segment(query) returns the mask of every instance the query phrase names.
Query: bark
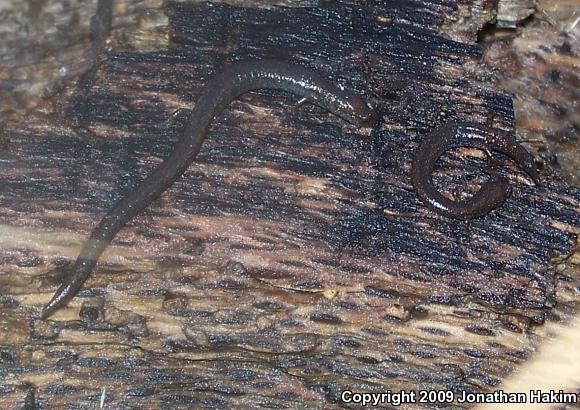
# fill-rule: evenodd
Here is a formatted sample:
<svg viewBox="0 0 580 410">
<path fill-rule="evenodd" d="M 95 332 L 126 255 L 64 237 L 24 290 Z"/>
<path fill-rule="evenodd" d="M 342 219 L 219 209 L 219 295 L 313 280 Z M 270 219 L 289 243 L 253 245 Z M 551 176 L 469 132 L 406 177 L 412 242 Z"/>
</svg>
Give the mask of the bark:
<svg viewBox="0 0 580 410">
<path fill-rule="evenodd" d="M 573 274 L 558 273 L 550 262 L 571 256 L 579 226 L 580 191 L 544 171 L 542 187 L 536 187 L 515 165 L 504 159 L 498 172 L 510 181 L 514 193 L 502 208 L 466 224 L 435 215 L 415 197 L 409 175 L 414 149 L 430 130 L 447 121 L 465 119 L 514 130 L 512 99 L 489 83 L 478 66 L 483 51 L 476 45 L 449 39 L 439 29 L 456 25 L 469 10 L 468 39 L 483 25 L 473 12 L 489 13 L 490 4 L 475 2 L 471 7 L 452 1 L 411 1 L 407 2 L 307 3 L 262 8 L 212 3 L 167 3 L 159 10 L 115 9 L 121 22 L 134 12 L 141 17 L 135 32 L 113 21 L 112 39 L 97 56 L 84 53 L 77 85 L 52 88 L 53 94 L 24 120 L 16 111 L 6 115 L 0 159 L 0 294 L 0 407 L 77 408 L 98 405 L 102 395 L 111 408 L 248 408 L 252 407 L 341 408 L 341 390 L 377 392 L 426 389 L 490 391 L 530 355 L 547 319 L 567 312 L 554 306 L 574 293 L 559 280 L 577 283 Z M 77 298 L 47 321 L 37 320 L 39 312 L 62 280 L 92 228 L 111 205 L 127 193 L 169 154 L 183 124 L 175 110 L 193 107 L 204 85 L 221 67 L 234 61 L 265 57 L 293 61 L 320 72 L 334 82 L 363 95 L 382 111 L 380 120 L 374 128 L 357 128 L 286 93 L 252 92 L 235 101 L 215 121 L 198 159 L 178 182 L 118 235 Z M 491 165 L 479 151 L 463 149 L 443 157 L 436 180 L 442 192 L 462 198 L 477 189 Z M 401 408 L 431 408 L 418 402 Z"/>
</svg>

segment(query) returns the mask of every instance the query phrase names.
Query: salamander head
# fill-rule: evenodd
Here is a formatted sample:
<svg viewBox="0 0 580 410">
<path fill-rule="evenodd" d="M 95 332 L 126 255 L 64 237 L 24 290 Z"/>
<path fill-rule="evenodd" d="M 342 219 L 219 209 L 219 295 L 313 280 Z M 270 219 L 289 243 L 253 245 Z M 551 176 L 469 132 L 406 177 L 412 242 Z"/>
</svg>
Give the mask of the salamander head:
<svg viewBox="0 0 580 410">
<path fill-rule="evenodd" d="M 370 126 L 377 120 L 378 114 L 364 99 L 357 95 L 348 93 L 350 94 L 348 95 L 336 100 L 336 106 L 333 110 L 336 114 L 353 125 L 362 126 Z"/>
</svg>

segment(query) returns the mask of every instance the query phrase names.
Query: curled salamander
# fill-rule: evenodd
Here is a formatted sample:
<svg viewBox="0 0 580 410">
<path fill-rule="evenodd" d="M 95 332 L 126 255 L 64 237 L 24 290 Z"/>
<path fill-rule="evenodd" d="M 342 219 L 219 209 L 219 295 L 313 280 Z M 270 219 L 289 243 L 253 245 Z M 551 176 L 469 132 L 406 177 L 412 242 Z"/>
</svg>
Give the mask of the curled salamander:
<svg viewBox="0 0 580 410">
<path fill-rule="evenodd" d="M 532 179 L 536 185 L 540 184 L 539 175 L 532 157 L 516 140 L 514 134 L 473 123 L 459 122 L 461 123 L 448 123 L 438 128 L 422 141 L 417 150 L 412 167 L 411 175 L 413 184 L 418 197 L 430 208 L 436 212 L 451 218 L 466 220 L 485 215 L 505 202 L 511 193 L 511 188 L 506 180 L 498 176 L 491 174 L 489 180 L 485 182 L 476 194 L 466 200 L 452 200 L 441 194 L 436 188 L 432 179 L 432 174 L 436 163 L 442 154 L 451 149 L 462 147 L 471 147 L 483 150 L 490 155 L 490 151 L 495 151 L 507 155 L 517 163 Z"/>
<path fill-rule="evenodd" d="M 45 318 L 72 299 L 80 289 L 92 271 L 102 253 L 122 227 L 171 186 L 181 176 L 196 157 L 206 136 L 213 119 L 234 99 L 249 91 L 259 89 L 273 89 L 291 92 L 323 108 L 353 124 L 369 124 L 376 116 L 375 111 L 360 97 L 352 93 L 342 90 L 319 75 L 298 65 L 272 60 L 259 60 L 237 63 L 223 70 L 206 87 L 196 104 L 188 119 L 180 140 L 169 157 L 132 191 L 113 206 L 94 229 L 82 249 L 73 267 L 73 274 L 67 278 L 44 308 L 41 317 Z"/>
</svg>

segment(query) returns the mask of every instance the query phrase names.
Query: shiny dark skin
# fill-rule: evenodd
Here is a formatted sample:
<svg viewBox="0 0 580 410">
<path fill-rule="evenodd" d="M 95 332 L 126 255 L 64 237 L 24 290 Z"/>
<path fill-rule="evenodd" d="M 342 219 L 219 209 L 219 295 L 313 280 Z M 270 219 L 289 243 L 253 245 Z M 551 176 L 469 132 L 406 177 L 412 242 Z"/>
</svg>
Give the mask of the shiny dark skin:
<svg viewBox="0 0 580 410">
<path fill-rule="evenodd" d="M 505 179 L 492 174 L 476 194 L 466 200 L 452 200 L 441 194 L 436 188 L 432 179 L 432 174 L 437 161 L 443 153 L 452 149 L 462 147 L 471 147 L 483 150 L 489 155 L 492 150 L 506 155 L 512 159 L 529 175 L 536 185 L 540 184 L 539 175 L 532 157 L 516 140 L 514 134 L 473 123 L 461 122 L 463 123 L 448 123 L 438 128 L 424 139 L 418 147 L 411 171 L 412 181 L 418 197 L 431 209 L 440 214 L 454 219 L 467 220 L 485 215 L 503 204 L 511 194 L 511 188 Z"/>
<path fill-rule="evenodd" d="M 190 115 L 179 142 L 169 157 L 132 191 L 113 206 L 94 229 L 81 251 L 73 267 L 73 274 L 64 281 L 42 312 L 41 317 L 46 318 L 53 312 L 67 303 L 74 297 L 89 276 L 102 253 L 123 226 L 156 199 L 180 177 L 196 157 L 206 136 L 213 119 L 234 99 L 249 91 L 259 89 L 273 89 L 291 92 L 321 107 L 355 125 L 369 125 L 376 117 L 374 110 L 361 98 L 354 94 L 340 89 L 319 75 L 300 66 L 273 60 L 260 60 L 237 63 L 221 71 L 206 87 Z"/>
</svg>

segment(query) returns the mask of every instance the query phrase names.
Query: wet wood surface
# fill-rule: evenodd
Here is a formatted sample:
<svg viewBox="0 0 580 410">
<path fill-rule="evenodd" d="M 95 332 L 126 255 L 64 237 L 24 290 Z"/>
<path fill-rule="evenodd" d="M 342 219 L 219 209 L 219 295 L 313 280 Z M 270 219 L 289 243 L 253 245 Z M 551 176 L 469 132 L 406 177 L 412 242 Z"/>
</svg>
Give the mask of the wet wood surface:
<svg viewBox="0 0 580 410">
<path fill-rule="evenodd" d="M 214 3 L 169 3 L 141 12 L 140 30 L 129 41 L 119 28 L 76 85 L 47 97 L 53 111 L 37 108 L 26 117 L 12 116 L 4 122 L 0 152 L 0 408 L 84 408 L 104 402 L 112 408 L 253 408 L 350 408 L 339 400 L 342 390 L 373 392 L 428 389 L 490 391 L 528 357 L 543 334 L 542 323 L 569 314 L 561 302 L 577 297 L 577 278 L 552 263 L 571 256 L 580 224 L 580 192 L 546 171 L 542 175 L 543 187 L 536 187 L 515 165 L 504 159 L 498 171 L 513 186 L 513 195 L 502 208 L 466 224 L 434 215 L 415 197 L 409 175 L 414 149 L 431 129 L 450 120 L 471 120 L 514 131 L 512 99 L 489 83 L 478 67 L 483 51 L 473 43 L 454 41 L 439 31 L 460 19 L 467 6 L 451 1 L 412 1 L 393 4 L 298 4 L 306 7 L 246 7 Z M 290 61 L 315 69 L 331 80 L 364 96 L 381 111 L 380 121 L 372 128 L 357 128 L 286 93 L 253 92 L 232 103 L 215 121 L 198 159 L 171 189 L 120 232 L 77 298 L 45 322 L 37 316 L 63 278 L 93 226 L 110 206 L 129 191 L 169 154 L 184 122 L 174 111 L 193 107 L 204 85 L 220 69 L 233 61 L 267 57 Z M 435 178 L 442 191 L 460 198 L 476 191 L 490 165 L 479 151 L 463 149 L 443 157 Z M 401 408 L 430 408 L 418 402 Z"/>
</svg>

